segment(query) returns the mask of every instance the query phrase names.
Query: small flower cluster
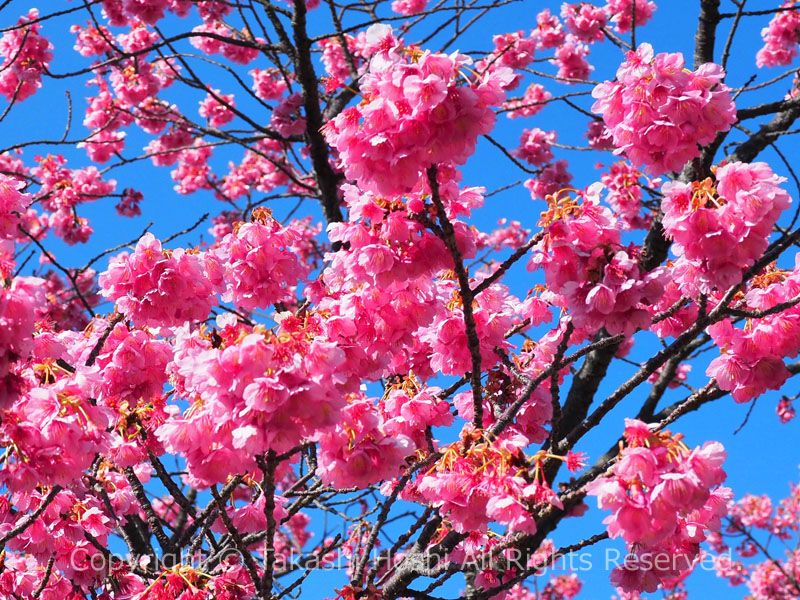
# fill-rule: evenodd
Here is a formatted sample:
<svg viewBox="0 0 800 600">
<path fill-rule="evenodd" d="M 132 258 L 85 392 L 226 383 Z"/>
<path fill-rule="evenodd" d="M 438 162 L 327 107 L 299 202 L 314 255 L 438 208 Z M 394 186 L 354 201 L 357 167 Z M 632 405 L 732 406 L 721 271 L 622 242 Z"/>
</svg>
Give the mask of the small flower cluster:
<svg viewBox="0 0 800 600">
<path fill-rule="evenodd" d="M 495 251 L 499 251 L 505 248 L 509 248 L 515 250 L 523 246 L 531 235 L 530 230 L 522 228 L 521 223 L 515 220 L 511 221 L 505 218 L 500 218 L 497 223 L 498 227 L 484 238 L 482 237 L 477 240 L 478 249 L 490 248 Z"/>
<path fill-rule="evenodd" d="M 727 319 L 709 326 L 708 331 L 716 345 L 720 348 L 721 354 L 711 362 L 706 372 L 710 376 L 716 377 L 720 388 L 730 392 L 735 401 L 742 403 L 759 396 L 769 389 L 779 389 L 790 375 L 782 359 L 794 356 L 800 352 L 800 308 L 795 305 L 783 311 L 756 319 L 748 319 L 745 328 L 737 328 L 731 320 Z M 797 255 L 795 268 L 790 272 L 781 270 L 772 265 L 750 281 L 750 289 L 744 296 L 743 308 L 751 310 L 767 310 L 780 303 L 789 302 L 800 296 L 800 255 Z"/>
<path fill-rule="evenodd" d="M 430 368 L 433 372 L 440 372 L 447 375 L 462 375 L 472 369 L 472 362 L 463 313 L 463 302 L 457 283 L 454 279 L 448 278 L 437 281 L 437 290 L 440 300 L 444 300 L 445 310 L 437 310 L 430 325 L 420 329 L 417 334 L 419 340 L 429 346 Z M 511 347 L 504 336 L 514 323 L 518 302 L 505 285 L 494 283 L 479 294 L 473 301 L 473 315 L 475 323 L 475 332 L 479 342 L 482 368 L 489 368 L 499 360 L 494 349 Z"/>
<path fill-rule="evenodd" d="M 674 240 L 673 251 L 679 257 L 672 269 L 673 275 L 685 297 L 694 297 L 701 293 L 707 294 L 715 290 L 722 291 L 739 282 L 743 273 L 767 248 L 769 235 L 781 212 L 788 207 L 791 201 L 789 194 L 779 186 L 786 178 L 777 176 L 765 162 L 745 163 L 734 162 L 717 168 L 715 178 L 693 183 L 668 182 L 663 187 L 662 209 L 664 213 L 663 224 L 666 235 Z"/>
<path fill-rule="evenodd" d="M 352 60 L 357 72 L 361 73 L 366 66 L 365 60 L 368 55 L 367 48 L 369 44 L 366 32 L 360 32 L 356 38 L 348 34 L 344 34 L 344 40 L 347 45 L 347 55 L 338 36 L 324 39 L 318 43 L 322 50 L 321 60 L 328 79 L 328 85 L 339 87 L 347 80 L 351 78 L 350 68 L 347 57 L 348 53 Z"/>
<path fill-rule="evenodd" d="M 420 13 L 424 11 L 427 5 L 427 0 L 393 0 L 391 7 L 392 11 L 402 15 L 408 16 Z"/>
<path fill-rule="evenodd" d="M 3 60 L 0 66 L 0 94 L 10 101 L 24 101 L 35 93 L 41 86 L 42 73 L 46 71 L 53 56 L 51 51 L 53 47 L 48 40 L 39 33 L 42 27 L 40 23 L 26 24 L 38 20 L 39 12 L 36 8 L 29 10 L 27 15 L 20 18 L 16 27 L 9 28 L 0 39 L 0 56 Z"/>
<path fill-rule="evenodd" d="M 776 13 L 767 26 L 760 32 L 765 45 L 756 53 L 756 63 L 758 67 L 769 67 L 789 65 L 798 54 L 797 46 L 800 41 L 800 11 L 796 10 L 797 6 L 797 0 L 787 0 L 781 4 L 782 11 Z"/>
<path fill-rule="evenodd" d="M 172 251 L 162 250 L 161 242 L 148 232 L 138 241 L 133 254 L 124 253 L 111 260 L 108 269 L 100 275 L 98 280 L 103 296 L 116 303 L 117 309 L 128 317 L 138 326 L 163 327 L 169 328 L 179 326 L 188 321 L 203 321 L 216 301 L 211 283 L 204 270 L 203 258 L 200 253 L 179 249 Z"/>
<path fill-rule="evenodd" d="M 77 375 L 73 378 L 63 378 L 48 387 L 35 387 L 19 398 L 10 409 L 3 413 L 0 428 L 0 441 L 4 447 L 12 448 L 0 473 L 0 482 L 13 491 L 31 490 L 40 484 L 51 485 L 68 485 L 78 478 L 93 462 L 97 453 L 107 451 L 109 444 L 108 428 L 113 422 L 112 410 L 91 403 L 87 395 L 90 386 L 85 377 Z"/>
<path fill-rule="evenodd" d="M 707 531 L 719 531 L 732 493 L 728 488 L 718 487 L 727 477 L 721 466 L 727 453 L 719 442 L 707 442 L 704 446 L 689 450 L 678 435 L 651 431 L 647 424 L 634 419 L 626 419 L 625 444 L 610 476 L 596 479 L 587 486 L 587 493 L 597 497 L 599 508 L 614 511 L 604 522 L 611 538 L 622 537 L 628 545 L 629 553 L 624 564 L 615 568 L 611 576 L 611 583 L 627 592 L 653 592 L 660 585 L 691 569 L 700 552 L 699 544 L 705 540 Z M 659 556 L 669 556 L 671 560 L 653 560 Z"/>
<path fill-rule="evenodd" d="M 210 332 L 202 328 L 190 333 L 187 326 L 177 330 L 174 359 L 168 369 L 179 395 L 193 403 L 181 416 L 177 404 L 168 407 L 174 414 L 155 433 L 168 451 L 186 457 L 188 473 L 194 484 L 204 487 L 225 481 L 230 474 L 251 472 L 257 469 L 254 457 L 270 449 L 280 453 L 330 430 L 340 420 L 340 413 L 345 404 L 344 393 L 353 391 L 354 383 L 343 376 L 340 369 L 345 359 L 344 353 L 322 335 L 322 317 L 316 313 L 303 316 L 283 313 L 277 317 L 279 325 L 275 334 L 261 327 L 253 328 L 240 323 L 230 313 L 216 318 L 217 328 Z"/>
<path fill-rule="evenodd" d="M 604 39 L 603 29 L 606 25 L 607 17 L 606 11 L 601 7 L 593 5 L 587 2 L 582 2 L 575 4 L 562 3 L 561 16 L 564 21 L 564 25 L 569 32 L 578 40 L 585 43 L 593 43 Z"/>
<path fill-rule="evenodd" d="M 348 404 L 343 410 L 336 428 L 319 436 L 318 471 L 323 483 L 342 488 L 351 486 L 362 488 L 382 480 L 393 479 L 399 476 L 406 465 L 405 459 L 414 452 L 410 439 L 404 435 L 393 435 L 386 431 L 386 425 L 373 400 L 360 395 L 354 395 L 348 398 Z"/>
<path fill-rule="evenodd" d="M 550 62 L 559 68 L 558 69 L 556 76 L 566 83 L 571 84 L 582 82 L 588 78 L 594 68 L 586 58 L 589 54 L 589 49 L 587 45 L 582 43 L 575 38 L 572 34 L 568 34 L 564 43 L 558 46 L 555 51 L 555 56 Z"/>
<path fill-rule="evenodd" d="M 212 127 L 219 128 L 234 120 L 235 114 L 232 109 L 235 108 L 234 96 L 231 94 L 223 94 L 217 89 L 212 89 L 200 103 L 199 111 L 200 116 L 208 120 L 208 124 Z M 224 101 L 224 104 L 220 101 Z"/>
<path fill-rule="evenodd" d="M 792 576 L 800 570 L 800 554 L 794 541 L 800 528 L 800 485 L 791 482 L 789 494 L 778 502 L 774 502 L 766 495 L 747 494 L 729 505 L 729 525 L 714 543 L 714 551 L 720 553 L 715 557 L 715 567 L 718 576 L 727 579 L 731 586 L 746 584 L 753 600 L 773 600 L 796 597 L 797 593 Z M 768 548 L 772 539 L 778 539 L 787 549 L 782 557 L 776 551 L 770 554 Z M 760 562 L 746 561 L 740 559 L 751 559 L 757 556 Z M 734 559 L 734 553 L 741 558 Z M 729 543 L 736 546 L 730 549 Z"/>
<path fill-rule="evenodd" d="M 33 335 L 36 318 L 35 310 L 45 302 L 43 286 L 44 282 L 40 279 L 25 277 L 14 277 L 10 286 L 0 286 L 0 409 L 9 408 L 23 390 L 23 380 L 13 371 L 14 363 L 27 359 L 33 349 Z"/>
<path fill-rule="evenodd" d="M 534 166 L 542 166 L 550 162 L 554 157 L 551 150 L 552 144 L 556 140 L 557 134 L 555 131 L 546 132 L 538 128 L 529 129 L 524 129 L 520 141 L 520 146 L 512 151 L 512 155 Z"/>
<path fill-rule="evenodd" d="M 265 69 L 256 69 L 249 71 L 249 75 L 253 78 L 253 84 L 252 88 L 256 96 L 261 99 L 267 101 L 280 99 L 287 90 L 287 84 L 282 74 L 277 69 L 271 68 Z"/>
<path fill-rule="evenodd" d="M 211 34 L 215 37 L 201 35 L 191 38 L 190 43 L 204 53 L 209 55 L 220 54 L 225 58 L 240 65 L 246 65 L 258 58 L 260 52 L 258 48 L 250 45 L 231 43 L 224 40 L 227 38 L 233 41 L 247 41 L 259 44 L 266 43 L 262 38 L 254 38 L 250 32 L 245 28 L 238 31 L 219 20 L 210 20 L 205 23 L 196 27 L 192 31 L 199 34 Z"/>
<path fill-rule="evenodd" d="M 651 320 L 647 307 L 662 298 L 665 273 L 660 269 L 647 273 L 638 265 L 636 249 L 622 247 L 620 237 L 620 223 L 609 210 L 598 203 L 602 184 L 595 184 L 579 195 L 581 203 L 566 194 L 558 194 L 548 197 L 548 210 L 543 213 L 539 225 L 545 228 L 546 236 L 532 249 L 533 255 L 529 263 L 529 269 L 543 267 L 548 288 L 560 296 L 559 302 L 570 311 L 576 326 L 597 330 L 604 326 L 610 334 L 623 333 L 630 337 L 638 328 L 647 329 Z"/>
<path fill-rule="evenodd" d="M 130 407 L 136 407 L 140 399 L 147 403 L 153 396 L 162 394 L 167 379 L 166 368 L 172 357 L 172 348 L 166 341 L 156 339 L 145 330 L 130 330 L 124 323 L 119 323 L 113 327 L 96 359 L 96 364 L 102 376 L 101 395 L 98 400 L 106 404 L 117 405 L 125 401 Z"/>
<path fill-rule="evenodd" d="M 286 161 L 279 142 L 272 140 L 262 140 L 257 145 L 257 151 L 247 150 L 242 160 L 237 164 L 229 162 L 229 171 L 218 185 L 218 198 L 222 200 L 234 200 L 242 196 L 251 194 L 255 191 L 267 193 L 289 182 Z"/>
<path fill-rule="evenodd" d="M 20 222 L 20 216 L 26 213 L 28 206 L 33 202 L 31 196 L 20 191 L 24 188 L 24 184 L 16 179 L 0 173 L 0 254 L 9 251 L 9 241 L 15 240 L 19 234 L 18 226 Z"/>
<path fill-rule="evenodd" d="M 671 315 L 657 322 L 652 323 L 650 329 L 660 337 L 665 338 L 670 336 L 677 337 L 696 322 L 699 311 L 697 303 L 688 303 L 674 311 L 674 305 L 682 299 L 681 291 L 675 279 L 670 277 L 665 286 L 663 296 L 649 308 L 652 316 L 673 309 Z M 667 260 L 667 268 L 672 268 L 674 262 Z"/>
<path fill-rule="evenodd" d="M 419 477 L 415 489 L 423 501 L 439 509 L 440 514 L 446 515 L 456 532 L 485 531 L 490 521 L 506 525 L 510 530 L 531 533 L 536 532 L 535 505 L 550 504 L 561 508 L 561 501 L 548 485 L 542 474 L 543 461 L 551 457 L 542 451 L 529 460 L 522 450 L 529 444 L 523 436 L 507 435 L 493 441 L 484 431 L 466 425 L 459 440 L 448 446 L 432 468 Z"/>
<path fill-rule="evenodd" d="M 608 170 L 601 175 L 601 181 L 608 189 L 607 202 L 619 217 L 624 228 L 628 230 L 649 228 L 651 218 L 641 215 L 642 209 L 643 184 L 652 188 L 660 185 L 660 180 L 653 180 L 645 177 L 645 184 L 640 183 L 643 174 L 625 161 L 620 161 L 611 165 Z"/>
<path fill-rule="evenodd" d="M 600 151 L 607 150 L 613 150 L 614 146 L 612 136 L 602 119 L 593 119 L 588 123 L 586 132 L 583 136 L 587 138 L 588 144 L 592 149 Z"/>
<path fill-rule="evenodd" d="M 412 450 L 427 450 L 428 444 L 426 433 L 428 427 L 443 427 L 451 425 L 453 421 L 449 403 L 437 395 L 442 391 L 435 387 L 425 387 L 412 373 L 389 386 L 378 404 L 383 420 L 383 430 L 389 435 L 398 438 L 402 436 L 410 440 L 412 444 Z"/>
<path fill-rule="evenodd" d="M 308 296 L 328 317 L 326 324 L 327 335 L 346 350 L 348 365 L 361 376 L 381 377 L 387 367 L 391 373 L 406 372 L 411 368 L 421 377 L 428 377 L 430 348 L 420 340 L 418 329 L 429 325 L 437 308 L 445 306 L 452 296 L 452 287 L 444 290 L 432 277 L 443 269 L 453 269 L 452 259 L 443 242 L 412 216 L 417 212 L 428 214 L 423 194 L 410 195 L 405 202 L 398 200 L 391 201 L 368 192 L 363 194 L 355 186 L 344 184 L 344 201 L 349 209 L 349 223 L 331 223 L 328 227 L 330 241 L 344 245 L 339 251 L 329 255 L 330 263 L 321 280 L 307 286 Z M 481 188 L 460 189 L 457 183 L 458 171 L 441 165 L 439 171 L 440 195 L 454 226 L 456 242 L 464 258 L 475 256 L 475 233 L 455 217 L 482 203 Z"/>
<path fill-rule="evenodd" d="M 96 290 L 96 272 L 90 269 L 78 274 L 75 278 L 75 284 L 55 270 L 49 270 L 42 275 L 44 291 L 44 302 L 36 307 L 36 319 L 39 323 L 38 328 L 42 330 L 64 331 L 71 330 L 82 330 L 89 322 L 86 311 L 86 304 L 93 307 L 99 304 L 101 299 Z M 76 289 L 81 294 L 82 298 L 76 293 Z"/>
<path fill-rule="evenodd" d="M 651 18 L 657 7 L 655 3 L 651 0 L 608 0 L 605 9 L 609 17 L 609 21 L 614 23 L 618 33 L 626 33 L 630 31 L 633 23 L 633 9 L 635 3 L 635 23 L 636 27 L 644 26 Z"/>
<path fill-rule="evenodd" d="M 475 64 L 475 71 L 484 74 L 501 67 L 507 67 L 514 70 L 524 69 L 533 61 L 536 48 L 536 42 L 531 36 L 527 36 L 521 31 L 493 36 L 494 49 L 486 58 L 479 61 Z M 517 87 L 522 78 L 522 74 L 518 73 L 502 87 L 507 91 Z"/>
<path fill-rule="evenodd" d="M 436 54 L 403 48 L 387 25 L 373 25 L 366 34 L 383 49 L 372 58 L 369 70 L 360 81 L 360 89 L 365 99 L 359 106 L 347 108 L 324 127 L 325 139 L 339 152 L 339 162 L 347 178 L 358 183 L 361 188 L 390 196 L 399 195 L 412 190 L 428 167 L 444 161 L 462 165 L 474 151 L 478 136 L 489 132 L 496 119 L 491 107 L 500 105 L 506 96 L 502 89 L 514 77 L 510 69 L 499 67 L 477 80 L 461 71 L 471 62 L 468 57 L 455 53 L 451 55 Z M 459 79 L 463 79 L 466 85 L 459 85 Z"/>
<path fill-rule="evenodd" d="M 795 398 L 791 399 L 786 396 L 783 396 L 776 407 L 776 413 L 781 423 L 787 423 L 796 417 L 796 410 L 792 403 Z"/>
<path fill-rule="evenodd" d="M 309 272 L 295 252 L 295 246 L 303 234 L 290 227 L 284 227 L 274 219 L 267 209 L 259 208 L 253 211 L 251 223 L 236 223 L 233 231 L 222 239 L 216 247 L 205 254 L 206 271 L 212 282 L 225 290 L 221 297 L 223 301 L 229 302 L 248 311 L 258 308 L 265 308 L 275 303 L 291 301 L 294 297 L 293 289 Z"/>
<path fill-rule="evenodd" d="M 541 84 L 533 83 L 526 90 L 523 96 L 517 99 L 505 101 L 502 106 L 504 110 L 508 111 L 507 116 L 512 119 L 517 118 L 534 116 L 545 106 L 552 96 Z"/>
<path fill-rule="evenodd" d="M 536 48 L 540 50 L 559 47 L 565 41 L 567 34 L 559 20 L 558 16 L 552 15 L 549 8 L 545 8 L 538 13 L 536 17 L 537 26 L 533 31 L 531 35 L 536 42 Z"/>
<path fill-rule="evenodd" d="M 569 185 L 573 178 L 572 174 L 567 169 L 568 163 L 565 159 L 560 159 L 542 168 L 537 178 L 527 179 L 524 185 L 530 192 L 532 198 L 543 200 L 549 196 L 556 194 L 561 190 L 569 187 Z"/>
<path fill-rule="evenodd" d="M 725 72 L 715 63 L 706 63 L 694 71 L 688 71 L 681 53 L 662 53 L 655 55 L 651 46 L 645 42 L 634 52 L 629 53 L 617 72 L 617 82 L 607 81 L 595 87 L 592 94 L 596 101 L 591 109 L 602 116 L 612 134 L 617 153 L 624 152 L 634 165 L 643 167 L 648 174 L 657 175 L 672 171 L 680 171 L 685 163 L 699 155 L 699 147 L 712 142 L 719 131 L 727 131 L 736 120 L 736 110 L 727 87 L 721 82 Z"/>
</svg>

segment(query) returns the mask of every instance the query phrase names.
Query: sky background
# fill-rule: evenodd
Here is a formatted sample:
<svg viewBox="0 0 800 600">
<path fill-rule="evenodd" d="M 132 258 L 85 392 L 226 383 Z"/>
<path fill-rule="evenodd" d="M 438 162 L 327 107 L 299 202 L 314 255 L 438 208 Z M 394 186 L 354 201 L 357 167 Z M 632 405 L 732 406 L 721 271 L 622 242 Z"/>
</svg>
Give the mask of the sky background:
<svg viewBox="0 0 800 600">
<path fill-rule="evenodd" d="M 745 493 L 770 494 L 776 499 L 784 496 L 798 476 L 797 420 L 782 426 L 774 413 L 779 394 L 769 393 L 759 399 L 747 425 L 735 436 L 749 409 L 726 397 L 682 418 L 672 429 L 684 433 L 690 448 L 709 440 L 720 440 L 728 449 L 728 484 L 739 496 Z M 107 172 L 118 181 L 118 190 L 131 186 L 143 192 L 142 217 L 127 220 L 117 217 L 110 199 L 79 207 L 81 215 L 89 218 L 96 232 L 88 246 L 67 247 L 51 239 L 47 244 L 65 266 L 79 266 L 103 250 L 134 238 L 152 221 L 151 231 L 161 239 L 192 224 L 205 211 L 214 215 L 226 207 L 206 191 L 183 197 L 174 192 L 168 169 L 154 167 L 147 160 Z M 47 80 L 38 94 L 12 110 L 0 126 L 0 146 L 5 147 L 24 141 L 61 139 L 68 120 L 67 89 L 71 94 L 73 115 L 68 139 L 80 138 L 87 132 L 81 123 L 86 99 L 95 89 L 83 88 L 86 76 L 74 79 Z M 637 42 L 649 41 L 657 52 L 681 52 L 691 58 L 699 2 L 695 0 L 662 0 L 652 22 L 637 31 Z M 522 127 L 557 129 L 559 143 L 582 146 L 587 119 L 561 103 L 553 103 L 532 118 L 511 120 L 501 114 L 493 137 L 510 148 L 517 146 Z M 533 29 L 537 11 L 547 6 L 556 14 L 561 2 L 528 0 L 492 11 L 451 50 L 490 51 L 492 34 Z M 759 32 L 770 19 L 764 16 L 743 19 L 730 59 L 728 84 L 736 88 L 755 74 L 757 84 L 781 73 L 780 69 L 756 69 L 754 56 L 761 43 Z M 520 220 L 525 227 L 534 228 L 545 203 L 532 200 L 526 190 L 520 185 L 489 198 L 472 222 L 486 232 L 501 218 Z M 465 185 L 483 186 L 489 191 L 529 177 L 484 141 L 463 171 Z M 637 410 L 648 390 L 644 386 L 624 400 L 601 424 L 584 438 L 578 448 L 596 459 L 622 431 L 624 418 Z M 51 71 L 62 74 L 87 65 L 86 61 L 71 49 L 75 39 L 68 27 L 77 20 L 71 15 L 46 22 L 43 32 L 56 47 Z M 592 554 L 593 569 L 578 573 L 586 584 L 580 598 L 609 598 L 613 593 L 602 561 L 607 548 L 625 551 L 622 540 L 602 542 Z M 610 153 L 555 151 L 556 158 L 568 158 L 575 186 L 583 187 L 599 179 L 598 161 L 608 164 L 616 160 Z M 591 509 L 584 519 L 566 519 L 554 535 L 556 545 L 566 545 L 601 531 L 603 514 L 589 498 Z M 746 595 L 745 588 L 729 589 L 726 582 L 706 573 L 698 573 L 689 580 L 690 597 L 704 598 L 714 594 L 737 599 Z M 611 79 L 623 56 L 619 49 L 607 42 L 592 46 L 593 80 Z M 0 12 L 0 26 L 10 25 L 33 5 L 43 14 L 79 4 L 52 0 L 45 2 L 13 1 Z M 35 154 L 63 152 L 72 168 L 90 164 L 84 151 L 65 145 L 57 149 L 33 145 L 23 151 L 29 167 Z M 503 281 L 521 298 L 541 278 L 518 264 Z M 316 573 L 304 589 L 303 598 L 318 598 L 330 593 L 332 581 L 343 583 L 341 575 Z M 790 78 L 762 92 L 745 93 L 736 102 L 740 107 L 780 98 L 789 88 Z M 195 111 L 202 94 L 174 86 L 161 95 L 188 112 Z M 597 396 L 603 397 L 636 369 L 616 360 Z M 647 332 L 636 335 L 637 347 L 629 359 L 640 360 L 659 348 L 657 337 Z M 218 175 L 224 175 L 226 162 L 241 158 L 242 149 L 216 150 L 212 162 Z M 173 242 L 170 247 L 210 240 L 207 221 L 196 231 Z M 227 93 L 230 80 L 211 67 L 202 69 L 210 84 Z M 135 156 L 149 139 L 130 129 L 125 156 Z M 705 383 L 704 367 L 714 354 L 695 363 L 688 383 L 699 387 Z M 328 30 L 328 12 L 323 8 L 310 13 L 311 29 Z M 790 159 L 798 151 L 794 136 L 786 136 L 778 144 Z M 279 220 L 288 213 L 295 201 L 270 204 Z M 590 90 L 591 86 L 570 87 L 544 82 L 554 95 L 575 89 Z M 783 175 L 785 170 L 771 150 L 761 156 Z M 719 27 L 717 60 L 730 24 L 730 18 Z M 752 0 L 746 4 L 749 10 L 773 8 L 777 3 Z M 668 391 L 662 406 L 685 396 L 685 390 Z M 185 26 L 184 22 L 173 18 L 162 24 L 167 32 Z M 437 593 L 451 598 L 458 594 L 458 585 L 442 587 Z M 318 208 L 308 201 L 301 212 L 319 215 Z M 791 396 L 800 391 L 791 379 L 784 390 Z M 431 29 L 440 21 L 434 14 L 421 27 Z M 592 105 L 590 96 L 575 99 L 586 110 Z M 797 203 L 798 191 L 790 180 L 785 185 Z M 722 12 L 735 9 L 729 0 L 722 0 Z M 555 73 L 548 63 L 537 63 L 534 67 Z M 427 47 L 435 51 L 441 42 L 435 37 Z M 108 262 L 103 259 L 96 268 L 101 272 Z M 243 70 L 263 66 L 256 61 Z"/>
</svg>

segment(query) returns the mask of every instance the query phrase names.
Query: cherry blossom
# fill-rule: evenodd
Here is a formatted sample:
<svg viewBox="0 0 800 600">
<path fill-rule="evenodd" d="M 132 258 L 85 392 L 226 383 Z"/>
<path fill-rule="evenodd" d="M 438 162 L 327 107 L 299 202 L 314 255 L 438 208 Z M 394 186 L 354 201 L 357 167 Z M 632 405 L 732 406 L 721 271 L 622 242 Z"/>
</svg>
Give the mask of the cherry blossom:
<svg viewBox="0 0 800 600">
<path fill-rule="evenodd" d="M 736 120 L 735 109 L 727 87 L 721 82 L 725 74 L 718 65 L 708 62 L 692 72 L 685 70 L 681 53 L 662 53 L 655 56 L 651 45 L 644 43 L 634 52 L 629 52 L 625 61 L 617 71 L 617 81 L 600 84 L 592 91 L 596 100 L 591 110 L 601 114 L 613 137 L 616 153 L 624 152 L 634 165 L 643 167 L 646 173 L 656 176 L 669 171 L 679 171 L 684 163 L 698 155 L 698 145 L 710 143 L 719 131 L 727 131 Z"/>
</svg>

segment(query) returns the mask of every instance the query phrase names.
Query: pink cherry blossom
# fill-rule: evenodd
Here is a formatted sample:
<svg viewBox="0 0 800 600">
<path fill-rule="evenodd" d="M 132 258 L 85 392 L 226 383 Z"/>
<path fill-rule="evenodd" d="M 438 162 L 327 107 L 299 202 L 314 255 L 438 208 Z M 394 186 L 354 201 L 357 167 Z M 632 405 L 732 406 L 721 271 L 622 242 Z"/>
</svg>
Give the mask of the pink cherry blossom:
<svg viewBox="0 0 800 600">
<path fill-rule="evenodd" d="M 118 256 L 110 262 L 108 270 L 100 275 L 99 282 L 103 296 L 117 303 L 119 309 L 136 323 L 142 325 L 174 327 L 189 321 L 202 320 L 206 318 L 211 308 L 216 302 L 211 285 L 204 272 L 203 260 L 199 253 L 178 249 L 174 251 L 163 251 L 160 241 L 148 232 L 139 240 L 133 253 Z"/>
<path fill-rule="evenodd" d="M 601 114 L 613 137 L 616 153 L 624 153 L 635 166 L 642 166 L 649 175 L 657 175 L 670 171 L 680 171 L 684 163 L 699 155 L 698 145 L 710 143 L 719 131 L 727 131 L 736 120 L 735 109 L 727 87 L 721 83 L 724 73 L 718 65 L 706 63 L 693 72 L 684 69 L 684 61 L 680 53 L 654 55 L 652 47 L 645 42 L 634 52 L 629 52 L 626 60 L 617 71 L 617 81 L 600 84 L 591 93 L 597 99 L 591 110 Z"/>
</svg>

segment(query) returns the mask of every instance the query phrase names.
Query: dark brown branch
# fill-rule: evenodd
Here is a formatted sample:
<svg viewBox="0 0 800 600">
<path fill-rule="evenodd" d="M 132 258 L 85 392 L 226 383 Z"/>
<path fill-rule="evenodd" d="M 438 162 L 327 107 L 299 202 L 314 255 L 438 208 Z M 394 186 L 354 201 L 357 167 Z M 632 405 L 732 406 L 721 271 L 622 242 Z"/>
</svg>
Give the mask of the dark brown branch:
<svg viewBox="0 0 800 600">
<path fill-rule="evenodd" d="M 0 538 L 0 552 L 4 549 L 6 543 L 26 530 L 29 526 L 33 524 L 52 502 L 62 489 L 60 485 L 54 485 L 49 492 L 43 499 L 36 509 Z"/>
<path fill-rule="evenodd" d="M 776 136 L 788 130 L 800 115 L 800 96 L 785 102 L 785 108 L 779 112 L 768 122 L 763 124 L 758 131 L 741 144 L 730 154 L 725 158 L 729 162 L 739 161 L 744 162 L 750 162 L 774 140 Z"/>
<path fill-rule="evenodd" d="M 319 81 L 312 62 L 311 49 L 312 43 L 308 36 L 306 18 L 307 8 L 304 0 L 293 0 L 294 12 L 292 19 L 292 27 L 296 52 L 294 57 L 297 80 L 303 89 L 303 102 L 307 123 L 306 135 L 309 146 L 309 154 L 314 170 L 320 194 L 320 200 L 327 223 L 339 222 L 343 220 L 338 191 L 339 176 L 333 171 L 329 161 L 329 149 L 321 131 L 323 124 L 318 87 Z"/>
<path fill-rule="evenodd" d="M 698 69 L 701 65 L 714 61 L 714 54 L 716 35 L 716 30 L 720 20 L 720 15 L 719 10 L 720 0 L 701 0 L 700 3 L 701 8 L 699 17 L 698 26 L 695 36 L 694 69 Z"/>
<path fill-rule="evenodd" d="M 211 492 L 217 505 L 219 515 L 230 535 L 245 564 L 246 568 L 258 594 L 263 596 L 262 582 L 258 574 L 255 562 L 252 555 L 243 541 L 239 532 L 232 522 L 226 510 L 226 501 L 222 499 L 215 485 L 211 487 Z"/>
<path fill-rule="evenodd" d="M 277 525 L 274 517 L 275 503 L 275 475 L 278 461 L 274 450 L 268 450 L 266 458 L 259 458 L 258 462 L 263 474 L 262 488 L 265 495 L 265 501 L 264 510 L 267 521 L 267 525 L 264 554 L 265 558 L 264 572 L 261 587 L 266 598 L 271 598 L 274 577 L 275 555 L 274 538 Z"/>
<path fill-rule="evenodd" d="M 471 358 L 472 368 L 470 376 L 473 398 L 473 423 L 477 429 L 483 427 L 483 400 L 481 380 L 482 362 L 479 339 L 477 333 L 473 310 L 473 304 L 474 296 L 469 281 L 469 276 L 464 266 L 461 252 L 458 247 L 454 228 L 447 216 L 444 205 L 440 197 L 437 176 L 438 171 L 435 165 L 427 169 L 427 177 L 431 192 L 431 198 L 436 208 L 441 231 L 440 237 L 448 249 L 454 262 L 454 269 L 458 280 L 462 305 L 467 340 Z"/>
</svg>

